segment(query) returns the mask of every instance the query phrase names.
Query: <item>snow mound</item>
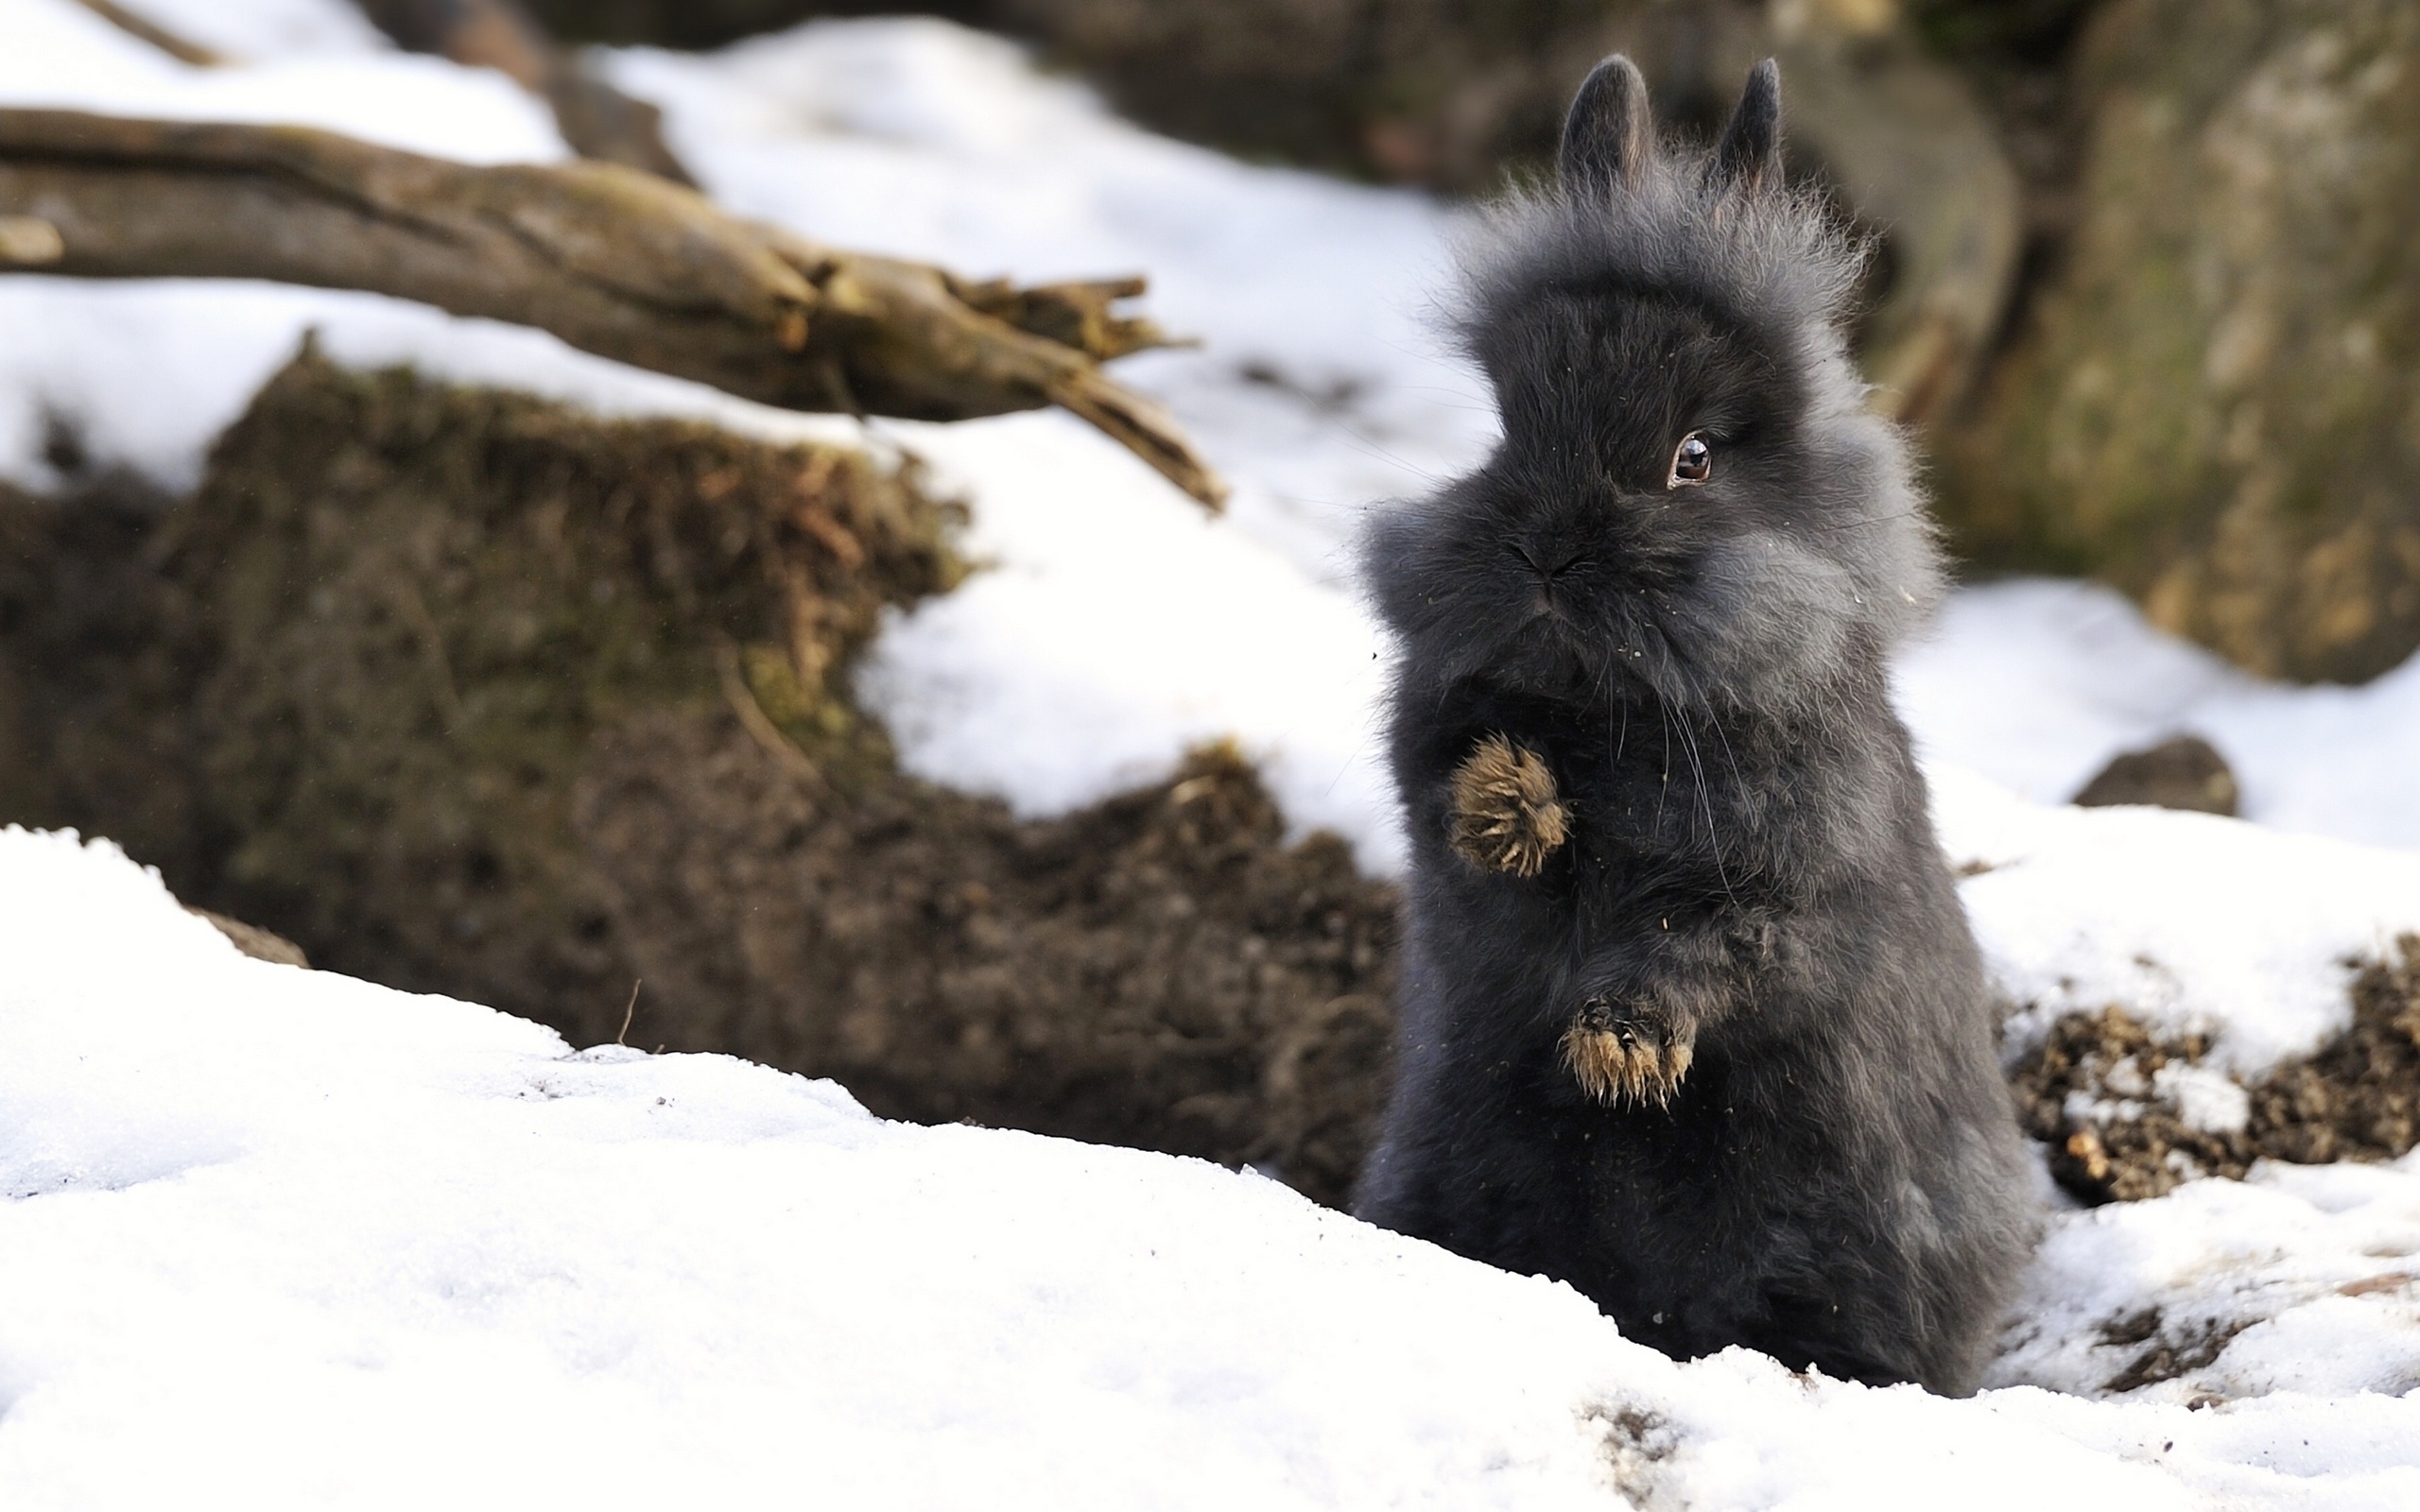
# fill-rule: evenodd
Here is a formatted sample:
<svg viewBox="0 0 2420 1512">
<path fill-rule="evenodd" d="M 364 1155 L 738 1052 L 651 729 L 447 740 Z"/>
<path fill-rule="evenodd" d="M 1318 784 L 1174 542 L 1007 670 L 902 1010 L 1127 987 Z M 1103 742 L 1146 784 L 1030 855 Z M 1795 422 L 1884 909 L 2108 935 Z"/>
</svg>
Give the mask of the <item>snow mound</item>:
<svg viewBox="0 0 2420 1512">
<path fill-rule="evenodd" d="M 1997 990 L 2016 1011 L 2008 1027 L 2012 1050 L 2032 1043 L 2060 1016 L 2118 1006 L 2138 1022 L 2171 1035 L 2208 1034 L 2214 1062 L 2245 1076 L 2315 1048 L 2352 1021 L 2348 989 L 2357 959 L 2389 957 L 2398 936 L 2420 932 L 2420 855 L 2319 837 L 2278 833 L 2237 820 L 2146 808 L 2083 809 L 2033 805 L 1980 777 L 1937 763 L 1927 768 L 1937 826 Z"/>
<path fill-rule="evenodd" d="M 2222 751 L 2239 781 L 2242 813 L 2264 826 L 2420 850 L 2420 797 L 2408 754 L 2420 747 L 2420 658 L 2361 687 L 2289 687 L 2251 678 L 2206 651 L 2159 632 L 2114 590 L 2080 583 L 2022 579 L 1969 589 L 1952 595 L 1928 637 L 1902 656 L 1895 678 L 1902 709 L 1931 758 L 1984 774 L 2037 802 L 2059 803 L 2077 792 L 2117 751 L 2145 747 L 2180 730 L 2202 734 Z"/>
<path fill-rule="evenodd" d="M 2420 1390 L 2420 1160 L 2408 1158 L 2390 1166 L 2258 1164 L 2247 1180 L 2199 1179 L 2153 1201 L 2114 1204 L 2058 1218 L 2026 1279 L 2015 1323 L 1988 1379 L 1995 1384 L 2030 1383 L 2084 1395 L 2138 1391 L 2140 1400 L 2187 1403 L 2295 1393 L 2341 1399 L 2377 1392 L 2403 1398 Z"/>
<path fill-rule="evenodd" d="M 2169 1402 L 2090 1402 L 2021 1386 L 1960 1402 L 1800 1377 L 1737 1349 L 1684 1366 L 1629 1343 L 1567 1287 L 1499 1273 L 1320 1210 L 1251 1173 L 1011 1133 L 879 1123 L 836 1088 L 717 1057 L 568 1050 L 551 1032 L 488 1009 L 246 959 L 108 845 L 8 830 L 0 842 L 0 1503 L 26 1509 L 240 1499 L 256 1505 L 840 1504 L 859 1507 L 1611 1506 L 2037 1506 L 2057 1497 L 2097 1505 L 2386 1506 L 2420 1492 L 2420 1400 L 2351 1394 L 2390 1375 L 2379 1339 L 2308 1396 L 2286 1391 L 2198 1413 Z M 2420 1187 L 2403 1171 L 2357 1172 L 2299 1200 L 2339 1212 Z M 2246 1235 L 2250 1221 L 2198 1214 L 2174 1232 Z M 2335 1251 L 2305 1266 L 2314 1286 L 2354 1268 Z M 2389 1232 L 2383 1219 L 2330 1237 L 2339 1249 Z M 2315 1303 L 2295 1327 L 2347 1331 Z M 2182 1211 L 2175 1197 L 2124 1216 Z"/>
</svg>

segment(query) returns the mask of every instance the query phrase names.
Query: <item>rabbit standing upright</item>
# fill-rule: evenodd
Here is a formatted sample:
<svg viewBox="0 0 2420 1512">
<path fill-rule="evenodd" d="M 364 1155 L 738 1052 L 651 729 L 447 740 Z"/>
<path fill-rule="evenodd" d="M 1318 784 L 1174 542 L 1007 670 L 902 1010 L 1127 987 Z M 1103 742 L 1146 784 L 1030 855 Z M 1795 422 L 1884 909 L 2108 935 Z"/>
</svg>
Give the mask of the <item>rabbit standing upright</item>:
<svg viewBox="0 0 2420 1512">
<path fill-rule="evenodd" d="M 1660 146 L 1637 69 L 1617 56 L 1599 66 L 1570 109 L 1554 188 L 1505 207 L 1471 254 L 1462 338 L 1495 387 L 1503 440 L 1478 471 L 1377 520 L 1364 543 L 1364 576 L 1399 645 L 1390 742 L 1412 846 L 1395 1089 L 1355 1203 L 1361 1216 L 1497 1265 L 1568 1280 L 1642 1341 L 1685 1357 L 1740 1343 L 1841 1378 L 1972 1390 L 2028 1241 L 2028 1181 L 1979 956 L 1928 816 L 1927 790 L 1887 692 L 1886 655 L 1938 597 L 1937 554 L 1900 436 L 1869 411 L 1838 324 L 1861 256 L 1810 198 L 1780 183 L 1778 72 L 1763 63 L 1710 152 Z"/>
</svg>

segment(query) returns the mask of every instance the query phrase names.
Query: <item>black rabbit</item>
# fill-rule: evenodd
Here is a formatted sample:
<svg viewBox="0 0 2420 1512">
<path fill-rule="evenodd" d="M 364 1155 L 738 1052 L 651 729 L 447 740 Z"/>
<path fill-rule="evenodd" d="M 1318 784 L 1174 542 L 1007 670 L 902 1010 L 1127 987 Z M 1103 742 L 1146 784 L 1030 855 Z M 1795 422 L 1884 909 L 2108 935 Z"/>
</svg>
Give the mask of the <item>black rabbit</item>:
<svg viewBox="0 0 2420 1512">
<path fill-rule="evenodd" d="M 1570 1281 L 1640 1340 L 1685 1358 L 1739 1343 L 1846 1379 L 1971 1391 L 2029 1238 L 2028 1181 L 1978 954 L 1929 820 L 1926 787 L 1886 692 L 1886 653 L 1939 594 L 1937 554 L 1900 436 L 1870 412 L 1837 324 L 1863 255 L 1809 198 L 1780 183 L 1777 69 L 1759 65 L 1717 146 L 1703 153 L 1659 146 L 1637 69 L 1618 56 L 1598 66 L 1570 109 L 1555 189 L 1513 200 L 1471 252 L 1464 341 L 1494 385 L 1504 438 L 1478 472 L 1376 520 L 1363 546 L 1368 586 L 1399 644 L 1390 744 L 1412 844 L 1396 1088 L 1356 1197 L 1361 1216 L 1500 1266 Z"/>
</svg>

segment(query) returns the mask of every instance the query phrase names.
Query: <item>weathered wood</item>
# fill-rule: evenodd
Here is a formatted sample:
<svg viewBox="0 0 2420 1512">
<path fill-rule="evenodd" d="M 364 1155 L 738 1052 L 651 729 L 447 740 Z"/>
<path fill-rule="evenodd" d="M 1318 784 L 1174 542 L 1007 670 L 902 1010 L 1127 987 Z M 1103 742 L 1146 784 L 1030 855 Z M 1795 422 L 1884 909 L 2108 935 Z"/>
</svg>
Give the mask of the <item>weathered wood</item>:
<svg viewBox="0 0 2420 1512">
<path fill-rule="evenodd" d="M 0 110 L 0 216 L 37 220 L 56 229 L 60 255 L 23 266 L 65 277 L 233 277 L 377 292 L 548 331 L 579 349 L 786 408 L 951 421 L 1060 404 L 1116 438 L 1198 500 L 1216 508 L 1225 489 L 1162 408 L 1104 376 L 1099 361 L 1163 341 L 1148 323 L 1108 318 L 1108 300 L 1139 289 L 1139 281 L 1019 289 L 960 281 L 936 267 L 829 249 L 776 228 L 730 216 L 696 192 L 614 163 L 466 166 L 302 128 L 129 120 L 68 112 Z"/>
</svg>

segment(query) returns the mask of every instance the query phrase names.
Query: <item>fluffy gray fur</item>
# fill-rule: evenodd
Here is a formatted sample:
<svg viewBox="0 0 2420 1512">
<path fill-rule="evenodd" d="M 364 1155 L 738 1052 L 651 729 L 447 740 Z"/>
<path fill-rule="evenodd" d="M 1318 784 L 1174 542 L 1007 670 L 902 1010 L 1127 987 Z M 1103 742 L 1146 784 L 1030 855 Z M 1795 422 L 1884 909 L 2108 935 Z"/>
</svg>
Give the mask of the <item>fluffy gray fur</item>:
<svg viewBox="0 0 2420 1512">
<path fill-rule="evenodd" d="M 1396 1089 L 1356 1199 L 1362 1216 L 1504 1267 L 1569 1280 L 1640 1339 L 1681 1357 L 1742 1344 L 1845 1378 L 1971 1390 L 2028 1240 L 2022 1158 L 1978 954 L 1929 820 L 1925 786 L 1886 692 L 1886 656 L 1940 594 L 1938 556 L 1901 436 L 1868 409 L 1840 327 L 1862 255 L 1810 198 L 1779 183 L 1777 74 L 1762 65 L 1720 143 L 1702 153 L 1659 146 L 1635 68 L 1610 59 L 1575 101 L 1556 187 L 1502 205 L 1467 250 L 1462 339 L 1494 386 L 1504 439 L 1478 471 L 1378 518 L 1363 544 L 1368 589 L 1398 640 L 1390 747 L 1412 841 Z M 1545 759 L 1568 818 L 1568 836 L 1532 876 L 1494 869 L 1455 850 L 1455 773 L 1495 735 Z M 1582 1087 L 1562 1046 L 1578 1022 L 1673 1068 L 1662 1103 Z M 1709 447 L 1710 476 L 1680 481 L 1689 437 Z"/>
</svg>

